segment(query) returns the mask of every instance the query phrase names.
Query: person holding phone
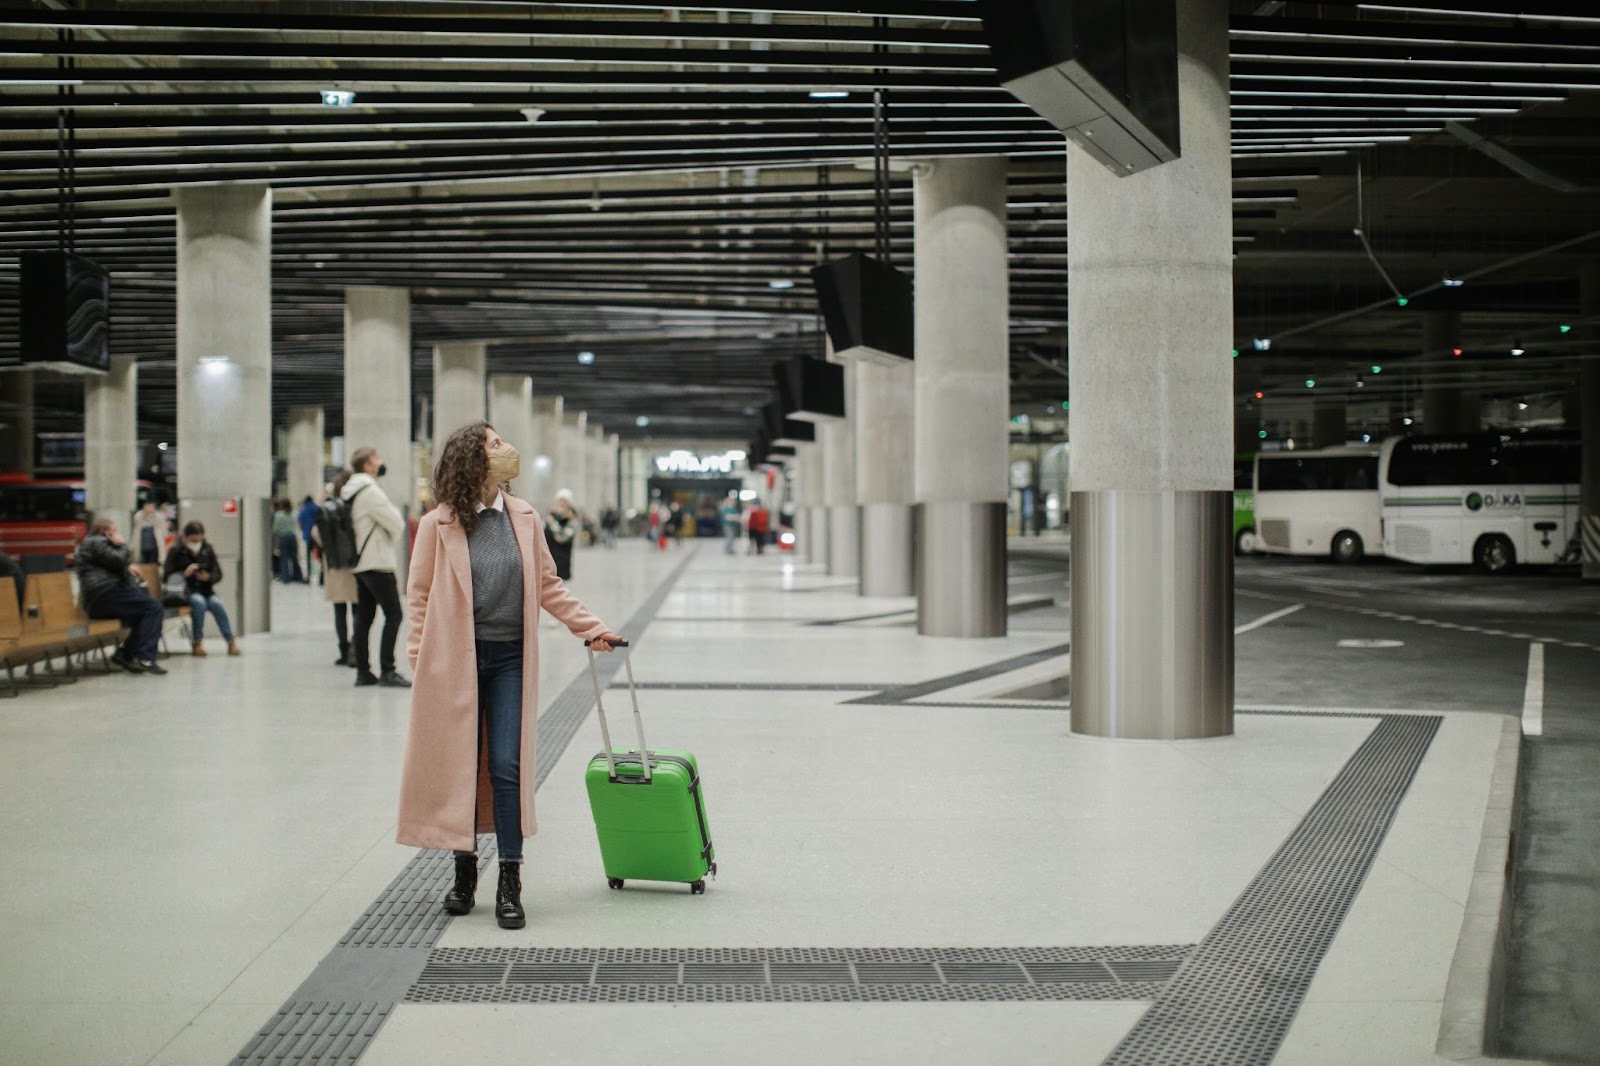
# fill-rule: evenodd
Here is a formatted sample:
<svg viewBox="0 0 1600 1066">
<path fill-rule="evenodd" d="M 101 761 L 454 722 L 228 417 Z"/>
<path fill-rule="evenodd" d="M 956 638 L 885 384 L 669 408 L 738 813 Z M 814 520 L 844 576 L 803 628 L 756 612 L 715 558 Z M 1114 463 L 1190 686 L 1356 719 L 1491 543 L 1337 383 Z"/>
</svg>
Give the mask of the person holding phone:
<svg viewBox="0 0 1600 1066">
<path fill-rule="evenodd" d="M 536 831 L 533 775 L 539 668 L 538 615 L 542 609 L 599 652 L 623 643 L 568 590 L 556 571 L 540 514 L 507 490 L 520 471 L 520 454 L 486 422 L 473 422 L 453 432 L 442 447 L 433 475 L 433 493 L 439 504 L 420 521 L 406 588 L 413 625 L 406 646 L 415 684 L 400 796 L 397 840 L 404 845 L 455 851 L 455 880 L 443 903 L 449 914 L 465 915 L 474 908 L 477 877 L 476 832 L 493 830 L 500 861 L 495 917 L 502 928 L 523 928 L 527 917 L 520 898 L 523 839 Z"/>
</svg>

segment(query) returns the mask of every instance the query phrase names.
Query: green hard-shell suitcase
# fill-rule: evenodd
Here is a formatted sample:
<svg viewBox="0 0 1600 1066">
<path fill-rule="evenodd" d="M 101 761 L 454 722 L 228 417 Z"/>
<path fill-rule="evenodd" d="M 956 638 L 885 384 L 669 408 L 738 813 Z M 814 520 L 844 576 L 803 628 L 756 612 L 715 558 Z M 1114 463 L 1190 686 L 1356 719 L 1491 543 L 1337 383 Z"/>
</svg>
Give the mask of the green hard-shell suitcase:
<svg viewBox="0 0 1600 1066">
<path fill-rule="evenodd" d="M 688 883 L 692 894 L 704 893 L 707 873 L 715 876 L 717 870 L 697 760 L 692 753 L 676 749 L 647 749 L 630 658 L 624 658 L 639 745 L 637 750 L 618 753 L 612 747 L 592 648 L 589 657 L 604 750 L 591 759 L 586 771 L 586 784 L 608 886 L 620 890 L 629 879 Z M 641 758 L 640 751 L 649 751 L 648 762 Z"/>
</svg>

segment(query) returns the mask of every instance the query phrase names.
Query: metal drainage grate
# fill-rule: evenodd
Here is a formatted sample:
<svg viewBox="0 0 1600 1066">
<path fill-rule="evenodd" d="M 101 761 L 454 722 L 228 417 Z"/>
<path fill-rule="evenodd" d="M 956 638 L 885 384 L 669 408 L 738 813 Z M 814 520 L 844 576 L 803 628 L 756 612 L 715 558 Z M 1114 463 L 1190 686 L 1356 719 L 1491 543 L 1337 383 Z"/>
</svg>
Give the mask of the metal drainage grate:
<svg viewBox="0 0 1600 1066">
<path fill-rule="evenodd" d="M 1265 1066 L 1272 1061 L 1337 930 L 1366 877 L 1403 798 L 1439 726 L 1439 716 L 1384 716 L 1285 842 L 1162 990 L 1149 1010 L 1106 1060 L 1106 1066 L 1162 1066 L 1201 1062 L 1226 1062 L 1233 1066 Z"/>
<path fill-rule="evenodd" d="M 640 948 L 456 948 L 435 950 L 405 1001 L 421 1003 L 982 1001 L 1152 998 L 1189 952 L 1185 945 L 1089 947 L 856 949 L 852 948 Z"/>
</svg>

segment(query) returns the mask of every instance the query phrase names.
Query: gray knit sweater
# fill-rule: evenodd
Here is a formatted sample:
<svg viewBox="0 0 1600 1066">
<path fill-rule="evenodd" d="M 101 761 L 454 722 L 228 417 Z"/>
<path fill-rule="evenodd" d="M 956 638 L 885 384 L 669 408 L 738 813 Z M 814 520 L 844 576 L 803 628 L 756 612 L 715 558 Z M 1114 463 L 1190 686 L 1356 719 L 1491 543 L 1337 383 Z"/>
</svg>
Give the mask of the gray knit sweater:
<svg viewBox="0 0 1600 1066">
<path fill-rule="evenodd" d="M 523 636 L 523 586 L 522 559 L 509 516 L 503 509 L 488 508 L 479 513 L 477 528 L 468 535 L 472 581 L 475 639 L 482 641 L 520 641 Z"/>
</svg>

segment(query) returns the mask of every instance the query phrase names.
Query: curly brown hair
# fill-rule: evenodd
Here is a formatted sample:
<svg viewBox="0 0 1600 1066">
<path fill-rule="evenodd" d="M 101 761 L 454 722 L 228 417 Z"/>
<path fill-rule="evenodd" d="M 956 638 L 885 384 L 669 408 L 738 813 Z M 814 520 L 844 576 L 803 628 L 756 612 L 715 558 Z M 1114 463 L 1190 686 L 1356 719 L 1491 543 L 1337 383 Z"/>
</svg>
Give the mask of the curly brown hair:
<svg viewBox="0 0 1600 1066">
<path fill-rule="evenodd" d="M 487 433 L 492 427 L 486 422 L 478 421 L 463 426 L 452 432 L 443 445 L 434 469 L 432 484 L 435 500 L 451 508 L 455 519 L 467 533 L 474 532 L 479 520 L 476 503 L 480 500 L 484 484 L 488 477 L 488 461 L 485 449 Z"/>
</svg>

